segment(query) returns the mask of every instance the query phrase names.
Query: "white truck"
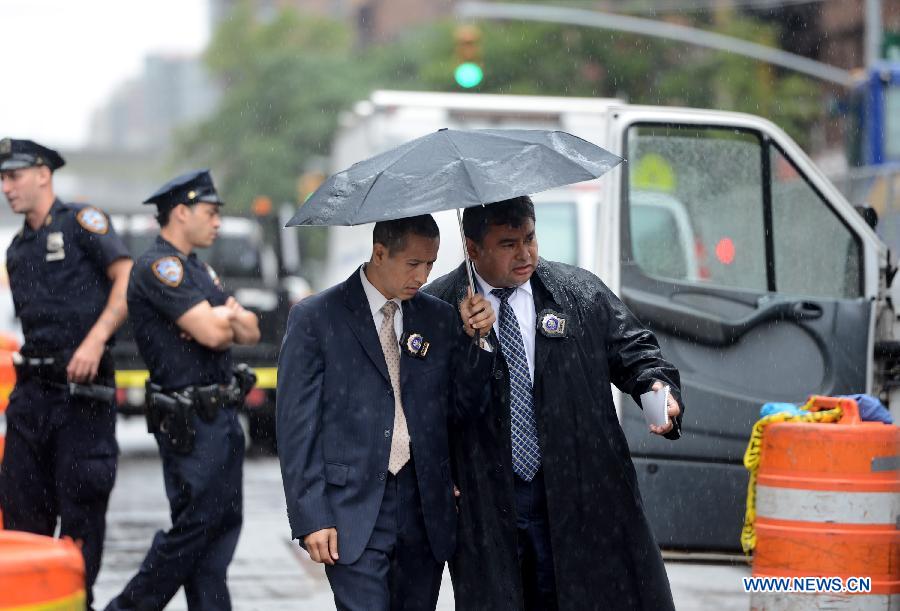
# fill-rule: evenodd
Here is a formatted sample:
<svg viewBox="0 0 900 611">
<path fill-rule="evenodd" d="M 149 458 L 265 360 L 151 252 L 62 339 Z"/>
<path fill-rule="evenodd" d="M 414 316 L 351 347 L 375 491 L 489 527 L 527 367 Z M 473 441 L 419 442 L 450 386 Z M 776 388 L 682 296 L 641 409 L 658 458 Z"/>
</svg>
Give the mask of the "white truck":
<svg viewBox="0 0 900 611">
<path fill-rule="evenodd" d="M 741 460 L 761 404 L 771 401 L 802 402 L 811 394 L 871 393 L 890 404 L 895 420 L 900 420 L 900 328 L 892 303 L 898 304 L 888 250 L 869 225 L 789 136 L 770 121 L 751 115 L 707 110 L 631 105 L 615 99 L 595 99 L 376 91 L 344 117 L 333 147 L 332 172 L 438 128 L 511 128 L 564 129 L 626 158 L 627 162 L 601 179 L 535 195 L 539 252 L 543 257 L 578 265 L 597 274 L 657 335 L 665 356 L 680 368 L 686 407 L 683 438 L 675 443 L 648 434 L 640 412 L 629 397 L 616 394 L 620 417 L 629 442 L 648 516 L 663 547 L 688 550 L 737 551 L 748 477 Z M 346 279 L 371 251 L 371 225 L 331 230 L 324 286 Z M 463 256 L 454 212 L 437 214 L 443 242 L 431 279 L 458 266 Z"/>
</svg>

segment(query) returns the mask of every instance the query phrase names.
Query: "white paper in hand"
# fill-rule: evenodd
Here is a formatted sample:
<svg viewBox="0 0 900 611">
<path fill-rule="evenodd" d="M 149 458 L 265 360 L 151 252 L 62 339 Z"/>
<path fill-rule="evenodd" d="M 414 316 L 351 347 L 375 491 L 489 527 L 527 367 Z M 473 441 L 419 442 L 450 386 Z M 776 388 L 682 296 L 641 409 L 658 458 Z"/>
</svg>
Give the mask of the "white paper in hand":
<svg viewBox="0 0 900 611">
<path fill-rule="evenodd" d="M 643 409 L 644 418 L 649 427 L 650 425 L 663 426 L 667 425 L 669 421 L 667 410 L 668 398 L 670 389 L 668 384 L 659 390 L 647 392 L 640 395 L 641 405 Z"/>
</svg>

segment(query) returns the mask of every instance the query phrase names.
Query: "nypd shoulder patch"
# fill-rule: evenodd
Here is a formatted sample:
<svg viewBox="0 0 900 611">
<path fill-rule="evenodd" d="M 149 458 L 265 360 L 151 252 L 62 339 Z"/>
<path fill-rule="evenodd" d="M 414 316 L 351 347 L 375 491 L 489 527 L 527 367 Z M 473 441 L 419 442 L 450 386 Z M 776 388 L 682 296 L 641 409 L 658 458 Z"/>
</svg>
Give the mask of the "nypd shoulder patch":
<svg viewBox="0 0 900 611">
<path fill-rule="evenodd" d="M 90 232 L 103 235 L 107 233 L 109 229 L 109 222 L 105 214 L 99 209 L 92 207 L 87 207 L 82 209 L 77 213 L 76 218 L 79 224 L 85 229 Z"/>
<path fill-rule="evenodd" d="M 160 282 L 171 287 L 176 287 L 180 285 L 184 276 L 184 269 L 182 263 L 178 257 L 174 256 L 168 256 L 155 260 L 151 266 L 154 274 Z"/>
</svg>

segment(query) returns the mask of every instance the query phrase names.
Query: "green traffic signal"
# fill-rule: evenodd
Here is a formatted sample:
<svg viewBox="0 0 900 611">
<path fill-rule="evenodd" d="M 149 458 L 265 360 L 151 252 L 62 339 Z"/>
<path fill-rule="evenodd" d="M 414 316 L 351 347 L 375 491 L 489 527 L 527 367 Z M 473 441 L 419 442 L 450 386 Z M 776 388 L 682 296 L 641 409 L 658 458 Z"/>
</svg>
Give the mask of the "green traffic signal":
<svg viewBox="0 0 900 611">
<path fill-rule="evenodd" d="M 466 62 L 457 66 L 454 73 L 455 79 L 458 85 L 464 88 L 473 88 L 480 84 L 483 78 L 483 73 L 482 69 L 478 64 L 471 62 Z"/>
</svg>

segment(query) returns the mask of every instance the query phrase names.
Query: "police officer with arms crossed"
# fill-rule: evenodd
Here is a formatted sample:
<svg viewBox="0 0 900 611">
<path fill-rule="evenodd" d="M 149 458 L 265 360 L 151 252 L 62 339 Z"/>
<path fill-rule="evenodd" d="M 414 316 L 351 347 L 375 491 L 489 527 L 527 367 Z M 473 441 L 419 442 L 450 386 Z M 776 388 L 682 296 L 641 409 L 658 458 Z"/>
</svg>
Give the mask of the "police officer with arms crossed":
<svg viewBox="0 0 900 611">
<path fill-rule="evenodd" d="M 137 259 L 128 290 L 128 300 L 137 346 L 151 373 L 147 388 L 148 427 L 155 435 L 162 456 L 164 478 L 173 524 L 171 530 L 158 532 L 138 572 L 106 610 L 130 609 L 153 610 L 163 609 L 183 585 L 190 610 L 231 608 L 225 575 L 238 540 L 242 522 L 242 467 L 245 441 L 235 410 L 256 379 L 244 366 L 233 367 L 230 347 L 234 344 L 255 344 L 260 338 L 257 317 L 225 293 L 217 274 L 191 251 L 213 245 L 220 223 L 220 200 L 208 170 L 185 174 L 170 181 L 143 203 L 157 205 L 160 235 L 150 249 Z"/>
<path fill-rule="evenodd" d="M 21 320 L 25 341 L 20 354 L 15 359 L 18 379 L 8 405 L 6 449 L 0 475 L 0 500 L 5 528 L 53 536 L 59 519 L 60 534 L 80 542 L 85 562 L 88 606 L 92 601 L 92 586 L 99 570 L 104 536 L 107 503 L 115 479 L 117 446 L 115 437 L 114 368 L 107 346 L 127 315 L 125 292 L 132 264 L 127 250 L 102 211 L 92 206 L 62 203 L 54 194 L 52 173 L 66 163 L 57 152 L 29 140 L 0 139 L 0 174 L 3 192 L 13 212 L 26 216 L 23 227 L 7 250 L 7 267 L 16 313 Z"/>
</svg>

